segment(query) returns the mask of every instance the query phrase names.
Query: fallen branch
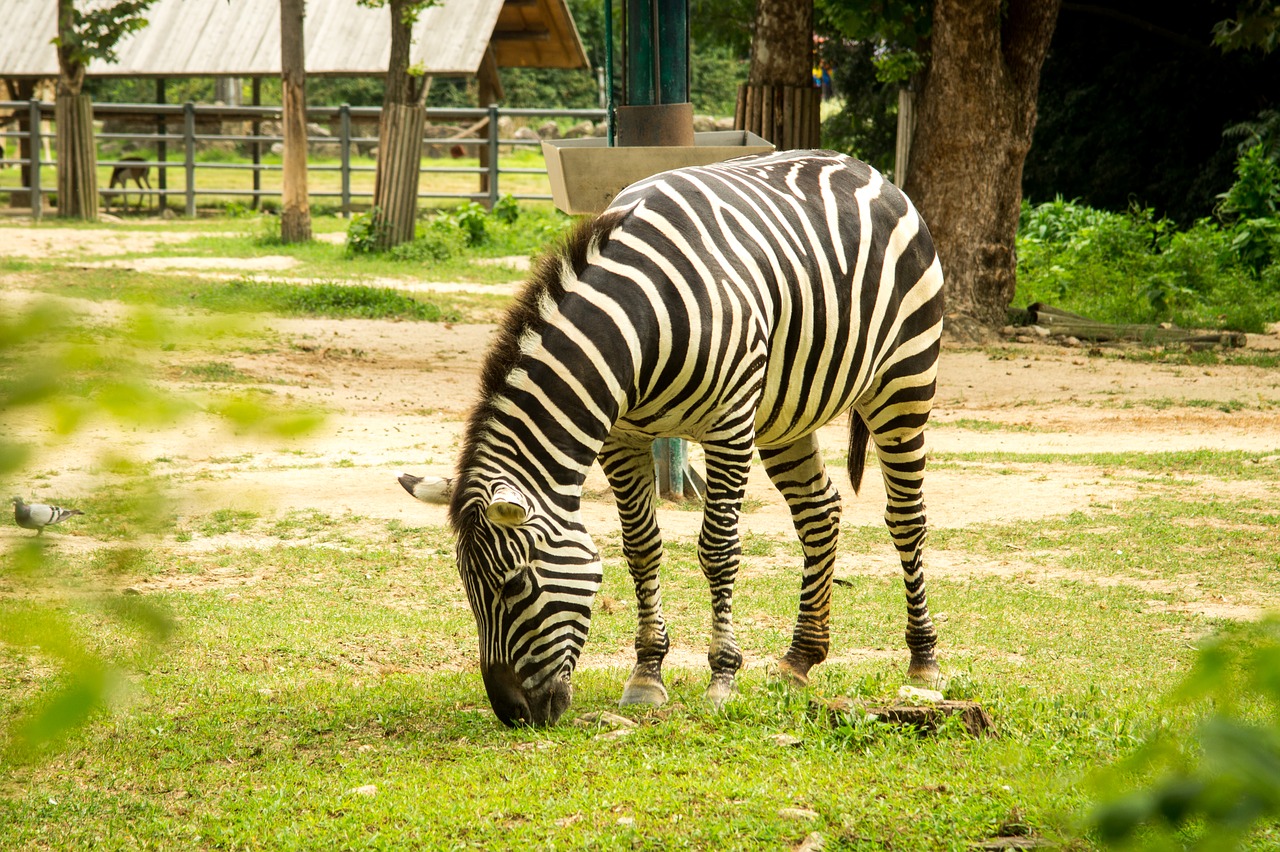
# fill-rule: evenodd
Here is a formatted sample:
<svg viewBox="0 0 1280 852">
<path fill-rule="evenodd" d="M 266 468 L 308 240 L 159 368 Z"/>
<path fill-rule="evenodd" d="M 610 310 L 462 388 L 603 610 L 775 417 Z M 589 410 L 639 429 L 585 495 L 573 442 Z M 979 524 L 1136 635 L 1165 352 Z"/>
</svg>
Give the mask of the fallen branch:
<svg viewBox="0 0 1280 852">
<path fill-rule="evenodd" d="M 1241 332 L 1221 331 L 1214 332 L 1187 330 L 1165 325 L 1104 323 L 1061 309 L 1035 302 L 1024 311 L 1015 312 L 1016 318 L 1021 324 L 1039 327 L 1053 336 L 1071 337 L 1095 342 L 1132 341 L 1151 345 L 1177 343 L 1192 345 L 1220 345 L 1226 348 L 1246 346 L 1247 336 Z"/>
</svg>

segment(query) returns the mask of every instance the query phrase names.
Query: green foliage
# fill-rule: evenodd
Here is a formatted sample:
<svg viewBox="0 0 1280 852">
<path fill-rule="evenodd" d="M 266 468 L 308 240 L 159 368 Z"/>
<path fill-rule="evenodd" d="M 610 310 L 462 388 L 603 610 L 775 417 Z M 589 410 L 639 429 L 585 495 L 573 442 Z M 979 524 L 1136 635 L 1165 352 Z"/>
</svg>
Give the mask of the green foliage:
<svg viewBox="0 0 1280 852">
<path fill-rule="evenodd" d="M 387 253 L 387 257 L 394 260 L 410 262 L 440 262 L 461 256 L 467 247 L 467 239 L 461 229 L 453 222 L 446 218 L 436 217 L 418 229 L 414 240 L 392 247 Z"/>
<path fill-rule="evenodd" d="M 457 226 L 464 235 L 467 245 L 472 247 L 485 244 L 488 240 L 488 228 L 489 214 L 483 206 L 476 202 L 472 201 L 459 206 L 449 213 L 444 214 L 445 219 Z"/>
<path fill-rule="evenodd" d="M 836 34 L 842 38 L 875 46 L 872 61 L 876 71 L 876 79 L 882 83 L 899 83 L 907 81 L 927 65 L 927 45 L 932 27 L 932 0 L 892 0 L 872 4 L 848 2 L 844 0 L 816 0 L 815 11 L 818 29 Z"/>
<path fill-rule="evenodd" d="M 1110 213 L 1060 199 L 1039 205 L 1024 204 L 1018 238 L 1018 277 L 1016 304 L 1047 303 L 1106 322 L 1135 323 L 1171 322 L 1181 327 L 1224 328 L 1257 332 L 1267 323 L 1280 318 L 1280 272 L 1271 265 L 1259 270 L 1240 254 L 1235 233 L 1206 218 L 1179 232 L 1170 220 L 1156 216 L 1151 209 L 1136 207 L 1125 213 Z"/>
<path fill-rule="evenodd" d="M 352 218 L 347 231 L 346 250 L 347 255 L 366 254 L 377 252 L 381 243 L 381 234 L 382 226 L 378 218 L 379 208 L 373 207 L 367 211 L 355 214 Z"/>
<path fill-rule="evenodd" d="M 128 684 L 122 668 L 154 659 L 176 629 L 165 607 L 113 591 L 115 577 L 137 574 L 146 554 L 139 541 L 163 531 L 171 521 L 169 506 L 145 466 L 104 447 L 94 464 L 113 482 L 90 497 L 77 498 L 73 506 L 84 510 L 85 527 L 108 542 L 96 559 L 107 575 L 86 584 L 59 555 L 51 536 L 11 538 L 0 556 L 0 574 L 6 578 L 0 602 L 0 663 L 21 658 L 30 672 L 21 691 L 0 690 L 0 759 L 9 764 L 37 759 L 111 705 Z M 198 338 L 208 329 L 141 310 L 118 322 L 105 324 L 97 317 L 92 328 L 53 303 L 37 303 L 0 320 L 0 478 L 7 494 L 27 490 L 36 479 L 28 466 L 43 453 L 57 453 L 93 425 L 135 430 L 168 427 L 203 410 L 253 435 L 294 436 L 318 423 L 317 415 L 270 409 L 256 400 L 216 395 L 196 401 L 160 389 L 150 382 L 145 365 L 180 342 Z M 101 631 L 117 634 L 113 644 L 98 640 Z M 58 495 L 33 495 L 28 497 L 53 501 Z"/>
<path fill-rule="evenodd" d="M 895 158 L 899 82 L 886 81 L 880 69 L 886 55 L 878 41 L 845 38 L 836 25 L 819 16 L 820 30 L 829 37 L 821 46 L 821 57 L 831 67 L 834 86 L 840 101 L 840 109 L 823 120 L 821 131 L 823 145 L 849 154 L 865 161 L 887 175 L 892 175 Z M 900 50 L 895 56 L 906 55 Z"/>
<path fill-rule="evenodd" d="M 1258 49 L 1263 54 L 1271 53 L 1280 43 L 1280 4 L 1273 0 L 1238 0 L 1235 16 L 1218 22 L 1213 28 L 1213 42 L 1225 51 Z"/>
<path fill-rule="evenodd" d="M 1235 182 L 1227 192 L 1220 195 L 1219 212 L 1231 223 L 1232 247 L 1257 276 L 1267 267 L 1280 261 L 1280 161 L 1269 158 L 1263 146 L 1259 144 L 1248 149 L 1237 161 Z"/>
<path fill-rule="evenodd" d="M 1112 785 L 1125 788 L 1124 778 L 1136 773 L 1155 777 L 1151 783 L 1127 792 L 1112 792 L 1091 816 L 1091 824 L 1101 840 L 1108 844 L 1156 848 L 1233 849 L 1257 822 L 1280 817 L 1280 620 L 1273 618 L 1262 622 L 1233 625 L 1203 644 L 1191 672 L 1173 695 L 1173 703 L 1196 718 L 1189 733 L 1172 721 L 1162 725 L 1142 749 L 1113 768 Z"/>
<path fill-rule="evenodd" d="M 94 59 L 113 61 L 117 58 L 115 48 L 122 38 L 145 27 L 148 22 L 143 15 L 156 0 L 119 0 L 109 5 L 94 4 L 87 9 L 78 8 L 74 0 L 58 0 L 60 30 L 53 42 L 71 62 L 84 66 Z M 65 20 L 61 13 L 65 10 L 67 14 Z"/>
</svg>

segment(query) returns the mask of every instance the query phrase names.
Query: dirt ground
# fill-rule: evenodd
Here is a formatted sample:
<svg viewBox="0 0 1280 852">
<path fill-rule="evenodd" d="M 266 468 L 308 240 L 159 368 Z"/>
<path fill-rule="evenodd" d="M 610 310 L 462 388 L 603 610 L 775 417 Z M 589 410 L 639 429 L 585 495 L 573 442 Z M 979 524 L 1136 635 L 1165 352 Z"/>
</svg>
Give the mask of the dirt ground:
<svg viewBox="0 0 1280 852">
<path fill-rule="evenodd" d="M 476 392 L 478 367 L 495 327 L 384 321 L 266 318 L 260 346 L 231 346 L 221 353 L 177 350 L 162 354 L 161 372 L 174 388 L 201 394 L 218 385 L 182 379 L 183 365 L 213 361 L 232 364 L 273 400 L 322 406 L 332 414 L 319 434 L 291 443 L 247 442 L 211 419 L 188 419 L 177 429 L 152 432 L 97 425 L 67 444 L 42 452 L 31 469 L 43 472 L 41 479 L 17 484 L 30 497 L 53 495 L 69 502 L 94 489 L 104 447 L 156 463 L 156 472 L 173 475 L 182 512 L 207 513 L 219 508 L 251 509 L 269 517 L 297 509 L 361 516 L 375 530 L 393 518 L 411 526 L 445 523 L 445 509 L 414 502 L 395 483 L 398 471 L 449 475 L 464 420 Z M 938 397 L 929 442 L 934 453 L 984 452 L 1061 454 L 1209 449 L 1253 451 L 1280 465 L 1280 370 L 1249 366 L 1198 367 L 1148 363 L 1054 343 L 1002 343 L 982 349 L 947 346 L 940 364 Z M 1100 467 L 1047 463 L 1002 465 L 975 463 L 940 466 L 925 478 L 930 525 L 946 528 L 997 521 L 1033 521 L 1130 499 L 1142 488 L 1142 477 Z M 149 262 L 108 257 L 187 239 L 188 234 L 0 226 L 0 256 L 32 256 L 140 267 Z M 791 525 L 783 503 L 758 469 L 750 481 L 750 529 L 757 534 L 791 536 Z M 589 527 L 600 536 L 617 530 L 616 514 L 598 467 L 588 481 L 585 511 Z M 881 524 L 882 492 L 870 474 L 859 499 L 845 485 L 845 520 L 855 524 Z M 1203 493 L 1280 499 L 1273 484 L 1200 479 Z M 168 258 L 147 266 L 190 277 L 216 276 L 238 264 Z M 668 507 L 660 515 L 665 534 L 670 538 L 696 536 L 699 513 Z M 174 545 L 196 548 L 270 545 L 271 539 L 229 536 Z M 843 418 L 823 429 L 822 444 L 833 457 L 843 451 L 847 425 Z M 15 275 L 0 273 L 0 292 L 9 306 L 25 298 Z M 279 278 L 288 275 L 286 258 L 256 260 L 254 270 Z M 934 572 L 978 570 L 944 556 L 933 563 Z M 1250 335 L 1250 349 L 1280 349 L 1275 335 Z M 99 318 L 109 307 L 67 299 L 69 306 Z M 409 290 L 458 289 L 469 285 L 399 282 Z"/>
</svg>

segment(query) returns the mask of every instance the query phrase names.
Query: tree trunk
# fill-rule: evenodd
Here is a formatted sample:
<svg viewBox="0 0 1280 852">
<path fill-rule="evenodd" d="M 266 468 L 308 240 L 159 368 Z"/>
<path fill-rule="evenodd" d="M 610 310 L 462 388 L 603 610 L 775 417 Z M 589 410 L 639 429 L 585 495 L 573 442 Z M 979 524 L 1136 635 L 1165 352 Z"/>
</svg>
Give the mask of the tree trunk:
<svg viewBox="0 0 1280 852">
<path fill-rule="evenodd" d="M 374 200 L 375 212 L 374 219 L 376 244 L 380 251 L 413 240 L 415 232 L 421 149 L 425 119 L 425 111 L 417 105 L 395 104 L 383 107 L 379 128 L 380 139 L 375 179 Z"/>
<path fill-rule="evenodd" d="M 74 9 L 71 0 L 58 0 L 57 14 L 60 42 L 58 47 L 59 77 L 55 100 L 55 120 L 57 172 L 57 209 L 59 217 L 93 220 L 98 218 L 98 202 L 96 176 L 96 150 L 90 97 L 82 94 L 85 71 L 84 66 L 70 46 L 74 40 L 70 34 L 74 31 Z"/>
<path fill-rule="evenodd" d="M 944 269 L 948 329 L 962 337 L 980 336 L 984 328 L 1003 326 L 1016 284 L 1015 240 L 1020 210 L 1022 169 L 1032 140 L 1040 73 L 1056 22 L 1061 0 L 937 0 L 934 6 L 930 64 L 917 100 L 917 119 L 905 189 L 928 223 Z"/>
<path fill-rule="evenodd" d="M 389 7 L 391 18 L 391 47 L 382 112 L 379 127 L 379 143 L 373 203 L 373 218 L 375 241 L 380 251 L 411 240 L 415 234 L 421 151 L 425 118 L 422 101 L 426 93 L 426 78 L 419 81 L 409 74 L 412 16 L 411 0 L 391 0 Z"/>
<path fill-rule="evenodd" d="M 739 87 L 734 127 L 758 134 L 780 149 L 819 148 L 821 90 L 813 84 L 813 0 L 758 0 L 748 82 Z"/>
<path fill-rule="evenodd" d="M 305 242 L 311 240 L 311 227 L 307 181 L 307 158 L 304 41 L 304 0 L 281 0 L 281 38 L 283 145 L 281 239 L 285 243 Z"/>
<path fill-rule="evenodd" d="M 70 94 L 59 90 L 55 104 L 57 175 L 57 211 L 59 217 L 96 221 L 98 217 L 98 200 L 96 178 L 96 154 L 91 97 L 85 94 Z"/>
</svg>

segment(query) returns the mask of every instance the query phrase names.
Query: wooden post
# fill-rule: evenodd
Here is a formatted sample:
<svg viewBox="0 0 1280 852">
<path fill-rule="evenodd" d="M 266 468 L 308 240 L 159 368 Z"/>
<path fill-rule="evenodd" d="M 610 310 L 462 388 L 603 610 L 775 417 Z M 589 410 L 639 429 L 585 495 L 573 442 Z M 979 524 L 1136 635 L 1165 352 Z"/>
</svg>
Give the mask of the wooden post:
<svg viewBox="0 0 1280 852">
<path fill-rule="evenodd" d="M 496 106 L 505 95 L 498 72 L 495 55 L 490 44 L 486 50 L 477 74 L 479 106 L 489 109 L 491 119 L 496 116 Z M 478 147 L 479 165 L 483 171 L 480 176 L 480 193 L 488 199 L 493 197 L 496 192 L 494 173 L 497 171 L 498 131 L 496 120 L 490 120 L 485 126 L 484 135 L 487 144 Z"/>
<path fill-rule="evenodd" d="M 167 141 L 161 137 L 156 144 L 156 158 L 158 162 L 158 209 L 162 214 L 167 208 L 167 164 L 168 148 Z M 158 105 L 164 106 L 167 100 L 165 78 L 157 78 L 155 82 L 155 98 Z M 162 137 L 167 135 L 167 118 L 163 113 L 156 116 L 156 134 Z"/>
<path fill-rule="evenodd" d="M 735 110 L 735 128 L 752 132 L 773 143 L 780 150 L 820 148 L 820 123 L 821 89 L 813 86 L 791 86 L 771 84 L 742 84 L 739 89 L 738 101 Z"/>
<path fill-rule="evenodd" d="M 415 104 L 391 104 L 383 107 L 380 119 L 378 161 L 374 190 L 378 205 L 376 215 L 376 240 L 380 251 L 414 239 L 422 141 L 425 124 L 425 109 Z"/>
<path fill-rule="evenodd" d="M 915 123 L 914 94 L 909 87 L 899 89 L 896 145 L 895 150 L 894 183 L 901 188 L 906 184 L 910 152 Z"/>
<path fill-rule="evenodd" d="M 93 129 L 92 100 L 87 94 L 69 94 L 60 91 L 55 100 L 55 118 L 57 125 L 57 169 L 58 217 L 94 220 L 98 218 L 98 205 L 96 175 L 96 147 Z"/>
<path fill-rule="evenodd" d="M 281 0 L 281 39 L 283 152 L 282 185 L 281 240 L 286 243 L 304 242 L 311 240 L 311 227 L 307 181 L 307 143 L 304 52 L 304 0 Z"/>
</svg>

